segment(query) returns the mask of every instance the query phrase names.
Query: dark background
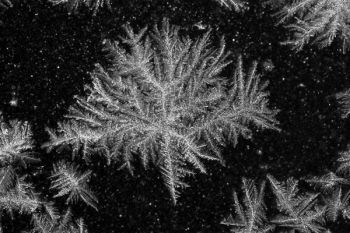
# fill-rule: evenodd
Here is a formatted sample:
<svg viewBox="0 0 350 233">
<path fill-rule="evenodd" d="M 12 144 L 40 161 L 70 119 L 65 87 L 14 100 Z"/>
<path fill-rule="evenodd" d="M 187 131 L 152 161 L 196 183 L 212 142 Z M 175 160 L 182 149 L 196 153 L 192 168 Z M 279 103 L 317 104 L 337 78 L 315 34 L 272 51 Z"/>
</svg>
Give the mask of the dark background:
<svg viewBox="0 0 350 233">
<path fill-rule="evenodd" d="M 90 186 L 99 199 L 99 211 L 95 212 L 91 207 L 75 206 L 75 213 L 84 217 L 90 232 L 136 232 L 192 232 L 201 233 L 230 232 L 227 227 L 220 225 L 220 221 L 232 211 L 232 190 L 239 188 L 242 177 L 263 179 L 268 172 L 281 180 L 292 176 L 298 178 L 308 175 L 319 175 L 333 169 L 339 152 L 345 150 L 348 142 L 349 120 L 342 119 L 334 94 L 349 87 L 349 56 L 340 52 L 338 41 L 323 50 L 308 45 L 298 54 L 279 43 L 291 36 L 285 28 L 276 25 L 276 20 L 272 15 L 276 11 L 251 0 L 248 11 L 239 13 L 225 9 L 213 0 L 112 0 L 112 12 L 102 8 L 95 17 L 84 7 L 76 14 L 69 14 L 63 6 L 54 7 L 45 0 L 16 0 L 13 7 L 0 13 L 0 108 L 6 120 L 13 119 L 28 120 L 33 126 L 38 155 L 42 159 L 41 174 L 31 178 L 42 192 L 49 194 L 47 178 L 53 161 L 69 155 L 69 150 L 60 154 L 55 152 L 46 153 L 38 146 L 49 139 L 44 127 L 55 127 L 57 122 L 63 119 L 68 107 L 74 103 L 73 95 L 83 95 L 83 86 L 90 81 L 89 74 L 97 62 L 107 64 L 102 49 L 102 40 L 106 38 L 117 39 L 123 32 L 121 26 L 127 22 L 137 29 L 159 23 L 164 17 L 183 28 L 182 32 L 194 38 L 203 33 L 198 24 L 213 28 L 212 39 L 215 45 L 221 36 L 225 36 L 227 47 L 236 57 L 241 52 L 247 68 L 254 59 L 260 62 L 259 70 L 264 74 L 263 79 L 270 82 L 269 86 L 271 107 L 281 109 L 278 118 L 282 132 L 254 130 L 252 140 L 240 139 L 236 149 L 229 145 L 223 150 L 226 166 L 208 162 L 208 175 L 199 174 L 187 181 L 191 187 L 183 191 L 175 207 L 157 169 L 151 168 L 146 171 L 135 161 L 136 167 L 134 177 L 124 171 L 119 171 L 116 166 L 108 166 L 100 158 L 95 158 L 89 168 L 95 171 Z M 29 218 L 15 216 L 15 220 L 6 219 L 5 232 L 18 232 L 27 225 Z M 346 226 L 335 225 L 331 227 L 337 232 L 347 231 Z M 17 106 L 9 104 L 12 99 L 17 99 Z M 232 75 L 232 70 L 227 70 L 228 75 Z"/>
</svg>

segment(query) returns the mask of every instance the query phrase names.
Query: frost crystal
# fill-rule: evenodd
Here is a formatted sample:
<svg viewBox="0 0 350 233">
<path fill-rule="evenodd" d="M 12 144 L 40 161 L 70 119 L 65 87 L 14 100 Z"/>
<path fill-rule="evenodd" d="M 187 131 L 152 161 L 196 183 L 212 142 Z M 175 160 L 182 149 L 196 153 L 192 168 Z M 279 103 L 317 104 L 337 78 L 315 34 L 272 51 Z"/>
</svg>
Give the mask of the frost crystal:
<svg viewBox="0 0 350 233">
<path fill-rule="evenodd" d="M 151 36 L 145 36 L 146 27 L 136 34 L 129 26 L 125 27 L 126 34 L 121 43 L 106 41 L 106 47 L 113 66 L 105 68 L 98 64 L 94 73 L 92 86 L 87 86 L 88 98 L 77 98 L 77 104 L 70 109 L 69 120 L 59 125 L 59 133 L 49 130 L 51 141 L 44 146 L 50 149 L 57 146 L 72 145 L 75 156 L 81 150 L 86 159 L 92 153 L 98 152 L 104 155 L 107 159 L 121 161 L 131 172 L 133 156 L 138 155 L 146 168 L 150 161 L 159 166 L 166 184 L 174 200 L 178 197 L 178 188 L 187 186 L 181 178 L 194 173 L 193 168 L 205 174 L 206 170 L 202 160 L 223 160 L 220 153 L 220 147 L 229 141 L 236 145 L 239 134 L 249 138 L 251 132 L 247 125 L 251 123 L 257 127 L 277 129 L 275 117 L 277 112 L 268 108 L 268 94 L 265 90 L 267 83 L 262 83 L 256 73 L 257 64 L 255 62 L 247 74 L 243 72 L 242 60 L 239 56 L 235 75 L 231 81 L 221 76 L 221 72 L 231 61 L 227 60 L 228 55 L 225 51 L 225 44 L 222 39 L 220 49 L 211 48 L 209 41 L 210 32 L 205 33 L 200 39 L 193 41 L 188 38 L 179 36 L 179 29 L 164 21 L 161 28 L 155 27 Z"/>
</svg>

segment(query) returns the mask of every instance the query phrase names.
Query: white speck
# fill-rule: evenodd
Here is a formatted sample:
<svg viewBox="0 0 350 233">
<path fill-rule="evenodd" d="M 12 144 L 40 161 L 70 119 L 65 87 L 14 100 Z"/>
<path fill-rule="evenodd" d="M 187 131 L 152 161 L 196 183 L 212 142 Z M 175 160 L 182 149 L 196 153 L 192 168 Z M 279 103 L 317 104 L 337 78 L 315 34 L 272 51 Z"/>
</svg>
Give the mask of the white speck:
<svg viewBox="0 0 350 233">
<path fill-rule="evenodd" d="M 197 23 L 193 26 L 196 27 L 200 30 L 203 30 L 207 28 L 205 27 L 207 26 L 203 25 L 202 21 L 201 21 Z"/>
<path fill-rule="evenodd" d="M 18 103 L 17 99 L 12 99 L 9 103 L 10 105 L 14 107 L 17 106 Z"/>
<path fill-rule="evenodd" d="M 9 134 L 8 133 L 8 128 L 7 130 L 6 128 L 2 130 L 2 133 L 5 135 Z"/>
</svg>

